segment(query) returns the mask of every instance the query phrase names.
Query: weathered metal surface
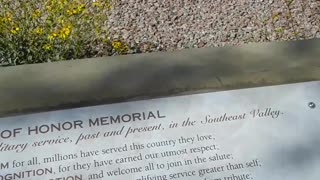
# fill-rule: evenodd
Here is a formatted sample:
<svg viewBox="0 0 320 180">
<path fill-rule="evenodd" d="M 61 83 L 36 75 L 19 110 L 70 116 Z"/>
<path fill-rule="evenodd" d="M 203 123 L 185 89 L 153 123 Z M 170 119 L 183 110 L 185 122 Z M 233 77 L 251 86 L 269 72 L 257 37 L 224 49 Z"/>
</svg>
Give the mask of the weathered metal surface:
<svg viewBox="0 0 320 180">
<path fill-rule="evenodd" d="M 166 180 L 170 179 L 185 180 L 302 180 L 317 180 L 320 176 L 320 138 L 319 133 L 320 123 L 319 119 L 320 111 L 320 81 L 303 83 L 254 88 L 164 98 L 87 107 L 11 117 L 0 118 L 0 179 L 52 179 L 58 180 L 65 179 L 85 180 L 100 179 L 129 180 Z"/>
</svg>

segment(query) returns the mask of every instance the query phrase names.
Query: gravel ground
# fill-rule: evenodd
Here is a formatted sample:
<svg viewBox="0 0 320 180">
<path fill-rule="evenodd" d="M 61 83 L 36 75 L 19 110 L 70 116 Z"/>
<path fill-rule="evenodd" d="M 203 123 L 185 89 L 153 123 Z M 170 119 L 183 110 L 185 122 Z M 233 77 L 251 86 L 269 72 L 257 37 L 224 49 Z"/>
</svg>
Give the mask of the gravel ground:
<svg viewBox="0 0 320 180">
<path fill-rule="evenodd" d="M 159 51 L 170 51 L 178 49 L 189 48 L 206 47 L 243 44 L 243 43 L 301 39 L 320 38 L 320 0 L 214 0 L 114 0 L 112 12 L 110 12 L 108 25 L 113 38 L 122 38 L 133 47 L 135 46 L 140 48 L 142 52 Z"/>
</svg>

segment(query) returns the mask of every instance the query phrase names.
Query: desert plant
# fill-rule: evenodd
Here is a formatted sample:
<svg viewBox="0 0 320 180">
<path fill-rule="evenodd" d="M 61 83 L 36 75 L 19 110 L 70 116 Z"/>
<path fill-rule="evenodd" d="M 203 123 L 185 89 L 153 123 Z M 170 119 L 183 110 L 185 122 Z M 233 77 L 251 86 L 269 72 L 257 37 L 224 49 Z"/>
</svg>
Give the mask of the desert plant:
<svg viewBox="0 0 320 180">
<path fill-rule="evenodd" d="M 0 0 L 0 64 L 5 65 L 14 65 L 36 63 L 85 58 L 86 57 L 93 57 L 101 51 L 115 52 L 114 51 L 122 52 L 126 51 L 127 46 L 119 40 L 115 41 L 108 37 L 107 20 L 108 11 L 112 8 L 109 0 L 44 0 L 40 2 L 36 0 L 14 0 Z"/>
</svg>

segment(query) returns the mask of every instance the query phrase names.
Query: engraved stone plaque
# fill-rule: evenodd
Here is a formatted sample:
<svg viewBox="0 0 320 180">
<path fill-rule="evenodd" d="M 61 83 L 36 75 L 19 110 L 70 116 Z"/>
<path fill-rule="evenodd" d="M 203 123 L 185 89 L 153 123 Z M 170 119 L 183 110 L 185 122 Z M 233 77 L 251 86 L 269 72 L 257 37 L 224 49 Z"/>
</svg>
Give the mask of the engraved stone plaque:
<svg viewBox="0 0 320 180">
<path fill-rule="evenodd" d="M 111 180 L 169 180 L 173 179 L 192 180 L 318 180 L 320 176 L 320 81 L 301 83 L 208 93 L 163 98 L 71 109 L 1 118 L 0 123 L 0 180 L 24 179 L 39 180 L 92 180 L 96 179 Z"/>
</svg>

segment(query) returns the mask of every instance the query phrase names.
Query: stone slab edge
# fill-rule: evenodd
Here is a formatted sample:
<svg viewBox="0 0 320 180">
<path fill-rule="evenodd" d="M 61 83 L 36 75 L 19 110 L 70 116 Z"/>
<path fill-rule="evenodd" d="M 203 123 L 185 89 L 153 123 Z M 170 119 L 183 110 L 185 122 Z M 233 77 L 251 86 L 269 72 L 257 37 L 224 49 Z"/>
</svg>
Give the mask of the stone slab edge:
<svg viewBox="0 0 320 180">
<path fill-rule="evenodd" d="M 128 55 L 49 63 L 0 68 L 0 117 L 55 110 L 139 100 L 180 95 L 255 87 L 293 83 L 320 80 L 320 39 L 312 40 L 250 44 L 239 46 L 232 46 L 220 48 L 210 48 L 190 49 L 172 52 L 161 52 L 144 54 Z"/>
</svg>

